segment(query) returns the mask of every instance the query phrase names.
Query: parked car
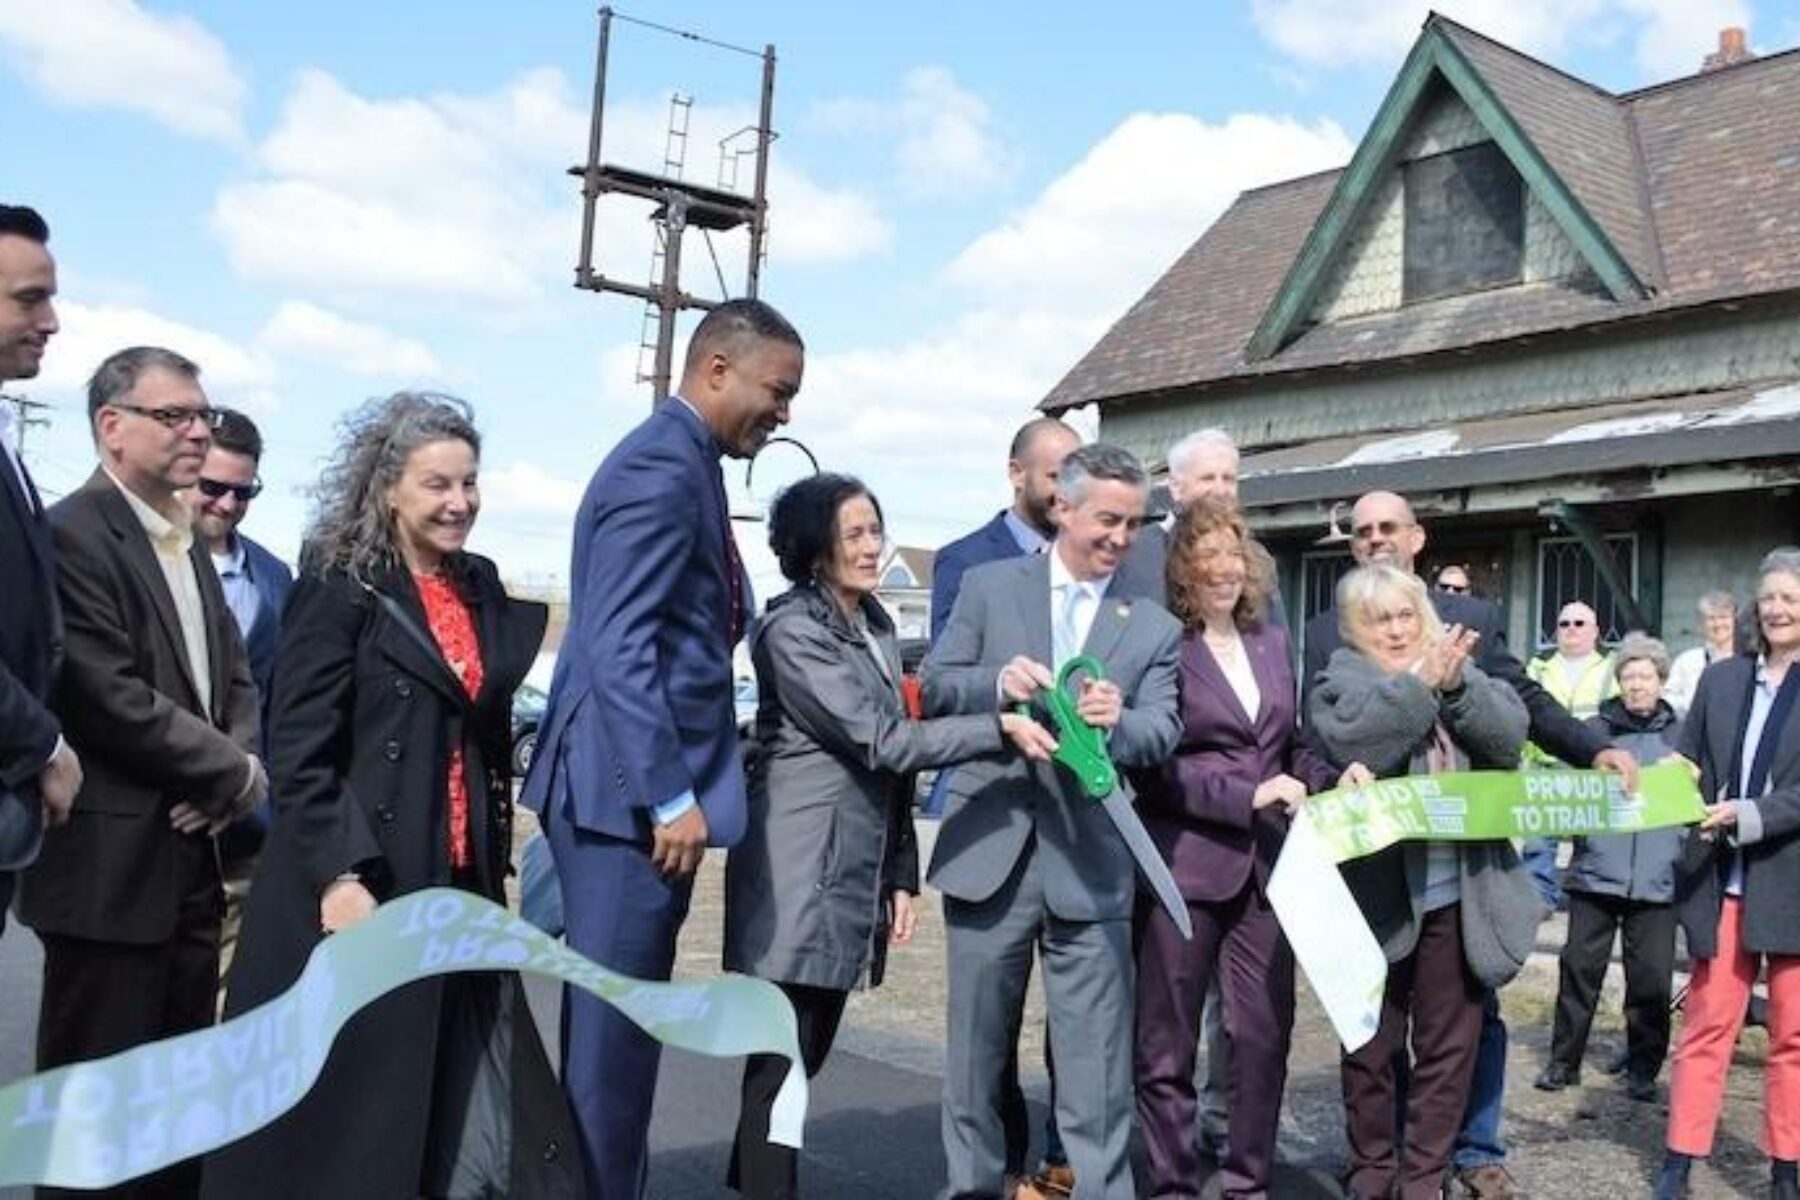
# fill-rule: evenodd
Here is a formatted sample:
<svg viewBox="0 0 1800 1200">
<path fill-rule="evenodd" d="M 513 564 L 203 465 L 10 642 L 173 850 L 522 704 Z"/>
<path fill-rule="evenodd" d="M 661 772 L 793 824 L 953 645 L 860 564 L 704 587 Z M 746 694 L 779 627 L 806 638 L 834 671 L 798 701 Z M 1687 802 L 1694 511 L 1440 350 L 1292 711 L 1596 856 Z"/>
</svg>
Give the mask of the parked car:
<svg viewBox="0 0 1800 1200">
<path fill-rule="evenodd" d="M 547 693 L 533 685 L 524 683 L 514 692 L 511 723 L 512 741 L 512 764 L 515 777 L 522 780 L 529 768 L 534 754 L 540 725 L 547 703 Z"/>
<path fill-rule="evenodd" d="M 758 704 L 758 688 L 754 676 L 740 676 L 735 680 L 734 705 L 737 728 L 741 741 L 747 743 L 754 733 Z"/>
</svg>

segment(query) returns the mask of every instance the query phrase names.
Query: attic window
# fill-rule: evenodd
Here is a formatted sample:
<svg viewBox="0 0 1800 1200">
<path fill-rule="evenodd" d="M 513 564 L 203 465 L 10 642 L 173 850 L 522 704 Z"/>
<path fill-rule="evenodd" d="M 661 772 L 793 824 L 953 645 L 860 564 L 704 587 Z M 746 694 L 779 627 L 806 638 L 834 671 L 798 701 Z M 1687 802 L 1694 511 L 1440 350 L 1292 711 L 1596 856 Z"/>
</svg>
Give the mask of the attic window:
<svg viewBox="0 0 1800 1200">
<path fill-rule="evenodd" d="M 1403 299 L 1408 302 L 1519 283 L 1523 274 L 1524 194 L 1521 177 L 1501 150 L 1491 141 L 1402 164 L 1405 201 Z"/>
</svg>

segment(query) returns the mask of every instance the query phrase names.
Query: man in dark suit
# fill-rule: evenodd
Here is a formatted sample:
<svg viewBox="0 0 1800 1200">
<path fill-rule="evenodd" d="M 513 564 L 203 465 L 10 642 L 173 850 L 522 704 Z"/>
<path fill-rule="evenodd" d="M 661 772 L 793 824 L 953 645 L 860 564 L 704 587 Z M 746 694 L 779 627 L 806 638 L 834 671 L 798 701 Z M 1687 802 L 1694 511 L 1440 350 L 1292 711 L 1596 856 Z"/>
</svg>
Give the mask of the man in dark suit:
<svg viewBox="0 0 1800 1200">
<path fill-rule="evenodd" d="M 199 478 L 189 497 L 194 507 L 196 528 L 205 541 L 227 603 L 244 640 L 257 697 L 260 734 L 258 753 L 266 760 L 270 735 L 269 714 L 282 612 L 293 581 L 291 569 L 274 554 L 239 531 L 262 485 L 259 472 L 264 440 L 252 419 L 233 408 L 217 408 L 217 425 Z M 267 802 L 231 825 L 219 838 L 225 905 L 220 942 L 221 976 L 229 971 L 256 858 L 272 821 L 272 805 Z"/>
<path fill-rule="evenodd" d="M 1238 505 L 1240 452 L 1231 436 L 1224 429 L 1209 427 L 1186 434 L 1166 451 L 1167 484 L 1172 510 L 1164 519 L 1142 529 L 1120 569 L 1115 586 L 1124 592 L 1164 601 L 1167 555 L 1174 518 L 1188 505 L 1206 496 L 1220 497 Z M 1287 630 L 1289 622 L 1278 587 L 1269 597 L 1266 619 L 1272 624 Z"/>
<path fill-rule="evenodd" d="M 931 614 L 931 636 L 934 641 L 947 625 L 965 572 L 972 567 L 1000 559 L 1041 552 L 1055 536 L 1052 514 L 1058 471 L 1065 457 L 1080 445 L 1080 435 L 1056 418 L 1040 417 L 1027 422 L 1016 433 L 1010 446 L 1007 470 L 1014 496 L 1012 505 L 975 530 L 938 550 L 934 560 Z"/>
<path fill-rule="evenodd" d="M 38 1070 L 98 1057 L 209 1025 L 214 1012 L 221 899 L 215 835 L 266 795 L 266 777 L 256 753 L 257 715 L 247 656 L 203 544 L 191 534 L 191 511 L 180 493 L 199 478 L 215 418 L 190 361 L 165 349 L 137 346 L 107 358 L 88 384 L 88 408 L 101 463 L 87 484 L 51 509 L 67 654 L 56 700 L 66 735 L 80 754 L 87 775 L 65 826 L 47 832 L 41 856 L 20 880 L 19 916 L 43 941 L 45 960 L 37 1053 Z M 198 1163 L 191 1161 L 110 1193 L 135 1197 L 191 1196 L 198 1190 Z"/>
<path fill-rule="evenodd" d="M 1531 740 L 1565 762 L 1621 772 L 1629 789 L 1635 789 L 1637 762 L 1628 752 L 1610 747 L 1603 736 L 1575 718 L 1543 688 L 1529 678 L 1522 663 L 1508 651 L 1499 610 L 1493 603 L 1469 594 L 1433 590 L 1428 593 L 1445 627 L 1458 626 L 1478 633 L 1476 663 L 1483 672 L 1512 686 L 1529 712 Z M 1504 1165 L 1505 1147 L 1499 1131 L 1503 1100 L 1507 1034 L 1494 992 L 1484 997 L 1484 1020 L 1468 1107 L 1457 1143 L 1454 1178 L 1463 1195 L 1486 1198 L 1512 1196 L 1513 1185 Z M 1362 496 L 1352 509 L 1351 553 L 1359 564 L 1383 562 L 1411 572 L 1427 538 L 1406 499 L 1393 493 L 1377 491 Z M 1336 609 L 1329 609 L 1307 623 L 1302 690 L 1306 693 L 1341 642 Z"/>
<path fill-rule="evenodd" d="M 803 343 L 794 328 L 768 304 L 734 299 L 707 314 L 688 346 L 681 388 L 614 448 L 593 477 L 578 513 L 573 554 L 571 613 L 522 801 L 542 817 L 563 888 L 569 942 L 574 948 L 608 968 L 642 979 L 668 979 L 697 867 L 708 846 L 731 846 L 745 830 L 746 795 L 733 707 L 732 651 L 749 617 L 749 588 L 731 531 L 719 456 L 750 457 L 786 420 L 803 375 Z M 596 1200 L 634 1200 L 642 1194 L 647 1168 L 647 1138 L 661 1047 L 627 1019 L 584 991 L 565 989 L 563 1075 L 582 1134 L 589 1193 Z"/>
<path fill-rule="evenodd" d="M 1011 442 L 1007 469 L 1014 503 L 977 529 L 939 549 L 934 560 L 930 634 L 935 642 L 948 623 L 967 570 L 990 562 L 1044 551 L 1054 538 L 1053 508 L 1059 469 L 1064 459 L 1081 444 L 1079 434 L 1059 419 L 1038 416 L 1022 425 Z M 1009 1061 L 1002 1089 L 1003 1121 L 1006 1139 L 1006 1174 L 1019 1181 L 1020 1200 L 1036 1200 L 1038 1183 L 1025 1177 L 1030 1148 L 1030 1122 L 1028 1106 L 1019 1083 L 1016 1052 Z M 1052 1112 L 1045 1121 L 1046 1153 L 1040 1177 L 1065 1184 L 1068 1171 Z M 941 815 L 953 775 L 951 768 L 939 772 L 922 809 L 928 815 Z M 1046 1068 L 1051 1067 L 1046 1039 Z"/>
<path fill-rule="evenodd" d="M 49 705 L 61 653 L 52 539 L 41 500 L 15 446 L 13 407 L 0 400 L 0 577 L 8 582 L 0 591 L 0 825 L 11 831 L 20 844 L 0 847 L 0 930 L 16 883 L 12 868 L 24 865 L 40 822 L 54 825 L 63 822 L 81 782 L 81 767 Z M 55 266 L 47 249 L 48 227 L 30 208 L 0 205 L 0 383 L 36 377 L 48 339 L 57 332 Z"/>
<path fill-rule="evenodd" d="M 1103 808 L 1081 792 L 1069 771 L 1055 764 L 989 757 L 958 768 L 928 878 L 943 893 L 948 965 L 948 1030 L 943 1129 L 948 1175 L 947 1200 L 1001 1200 L 1006 1186 L 1002 1086 L 1017 1034 L 1034 950 L 1041 959 L 1057 1079 L 1058 1121 L 1081 1197 L 1128 1200 L 1134 1195 L 1128 1149 L 1132 1120 L 1131 1035 L 1131 917 L 1137 889 L 1132 856 Z M 1179 736 L 1177 685 L 1180 626 L 1155 603 L 1110 594 L 1110 582 L 1144 509 L 1148 480 L 1136 459 L 1116 447 L 1094 443 L 1065 458 L 1058 484 L 1056 540 L 1048 554 L 986 564 L 970 574 L 947 629 L 932 649 L 923 670 L 927 714 L 995 712 L 999 705 L 1032 701 L 1066 660 L 1081 652 L 1106 664 L 1106 679 L 1085 684 L 1078 707 L 1086 723 L 1107 730 L 1109 753 L 1124 768 L 1149 768 L 1165 761 Z"/>
</svg>

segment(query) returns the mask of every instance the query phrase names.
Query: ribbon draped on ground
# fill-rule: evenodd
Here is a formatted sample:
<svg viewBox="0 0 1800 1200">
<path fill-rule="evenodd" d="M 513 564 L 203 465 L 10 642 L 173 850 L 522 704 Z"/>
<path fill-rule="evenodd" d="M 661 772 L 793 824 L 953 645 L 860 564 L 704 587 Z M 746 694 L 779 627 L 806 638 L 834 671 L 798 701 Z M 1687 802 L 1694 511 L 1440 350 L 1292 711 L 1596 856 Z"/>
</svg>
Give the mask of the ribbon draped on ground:
<svg viewBox="0 0 1800 1200">
<path fill-rule="evenodd" d="M 1387 969 L 1386 958 L 1335 866 L 1410 839 L 1454 841 L 1631 833 L 1698 822 L 1705 813 L 1697 788 L 1685 765 L 1642 768 L 1637 793 L 1627 795 L 1617 774 L 1595 771 L 1460 772 L 1382 780 L 1362 788 L 1333 790 L 1307 799 L 1293 823 L 1268 884 L 1268 896 L 1296 957 L 1346 1049 L 1354 1052 L 1375 1034 Z"/>
<path fill-rule="evenodd" d="M 23 1079 L 0 1089 L 0 1186 L 37 1184 L 92 1189 L 113 1185 L 228 1144 L 270 1123 L 294 1105 L 316 1081 L 334 1037 L 355 1013 L 389 991 L 421 978 L 458 972 L 504 970 L 551 976 L 600 996 L 664 1045 L 716 1056 L 768 1053 L 786 1056 L 791 1064 L 771 1114 L 769 1141 L 800 1147 L 807 1097 L 792 1007 L 778 987 L 736 974 L 702 982 L 646 983 L 606 970 L 482 897 L 452 889 L 429 889 L 381 905 L 371 917 L 317 945 L 297 983 L 280 996 L 223 1024 Z"/>
</svg>

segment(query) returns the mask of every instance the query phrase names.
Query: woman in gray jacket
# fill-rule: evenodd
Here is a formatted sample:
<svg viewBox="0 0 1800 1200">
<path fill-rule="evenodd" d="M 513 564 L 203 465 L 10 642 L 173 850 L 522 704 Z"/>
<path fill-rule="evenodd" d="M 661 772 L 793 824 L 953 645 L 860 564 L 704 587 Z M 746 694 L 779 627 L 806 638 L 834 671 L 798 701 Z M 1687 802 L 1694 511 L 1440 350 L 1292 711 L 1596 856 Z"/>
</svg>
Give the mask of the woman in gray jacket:
<svg viewBox="0 0 1800 1200">
<path fill-rule="evenodd" d="M 1343 865 L 1342 873 L 1390 964 L 1375 1037 L 1341 1062 L 1351 1160 L 1347 1189 L 1353 1197 L 1438 1198 L 1468 1096 L 1481 1027 L 1483 993 L 1512 979 L 1531 950 L 1542 905 L 1509 840 L 1460 842 L 1411 840 Z M 1471 661 L 1476 635 L 1457 626 L 1443 628 L 1419 578 L 1389 565 L 1372 564 L 1349 572 L 1337 586 L 1336 605 L 1345 646 L 1334 653 L 1309 696 L 1309 720 L 1317 741 L 1350 782 L 1463 769 L 1516 769 L 1528 727 L 1527 710 L 1510 687 L 1483 674 Z M 1415 1060 L 1405 1099 L 1403 1131 L 1397 1129 L 1395 1057 L 1409 1042 Z"/>
<path fill-rule="evenodd" d="M 1668 1050 L 1676 919 L 1674 908 L 1676 867 L 1687 830 L 1682 826 L 1633 833 L 1578 837 L 1564 884 L 1569 900 L 1568 934 L 1560 959 L 1559 986 L 1549 1061 L 1534 1083 L 1540 1090 L 1555 1091 L 1579 1081 L 1582 1058 L 1616 933 L 1623 939 L 1627 1049 L 1621 1068 L 1627 1075 L 1627 1094 L 1636 1101 L 1656 1100 L 1656 1078 Z M 1620 642 L 1613 655 L 1620 696 L 1605 701 L 1589 723 L 1645 765 L 1675 754 L 1680 721 L 1662 693 L 1672 666 L 1664 644 L 1642 633 L 1629 633 Z"/>
<path fill-rule="evenodd" d="M 880 983 L 887 943 L 904 944 L 912 937 L 920 872 L 910 810 L 915 772 L 1010 749 L 1043 758 L 1053 742 L 1035 721 L 1012 713 L 910 720 L 902 700 L 901 667 L 892 622 L 875 597 L 884 539 L 881 511 L 873 495 L 856 479 L 827 473 L 799 481 L 778 496 L 770 512 L 770 543 L 792 588 L 772 601 L 750 638 L 759 691 L 746 836 L 727 859 L 724 967 L 778 983 L 794 1006 L 805 1070 L 815 1076 L 829 1053 L 850 989 Z M 737 1133 L 727 1184 L 755 1200 L 797 1195 L 797 1152 L 767 1141 L 769 1112 L 788 1065 L 777 1056 L 752 1056 L 746 1063 Z"/>
</svg>

